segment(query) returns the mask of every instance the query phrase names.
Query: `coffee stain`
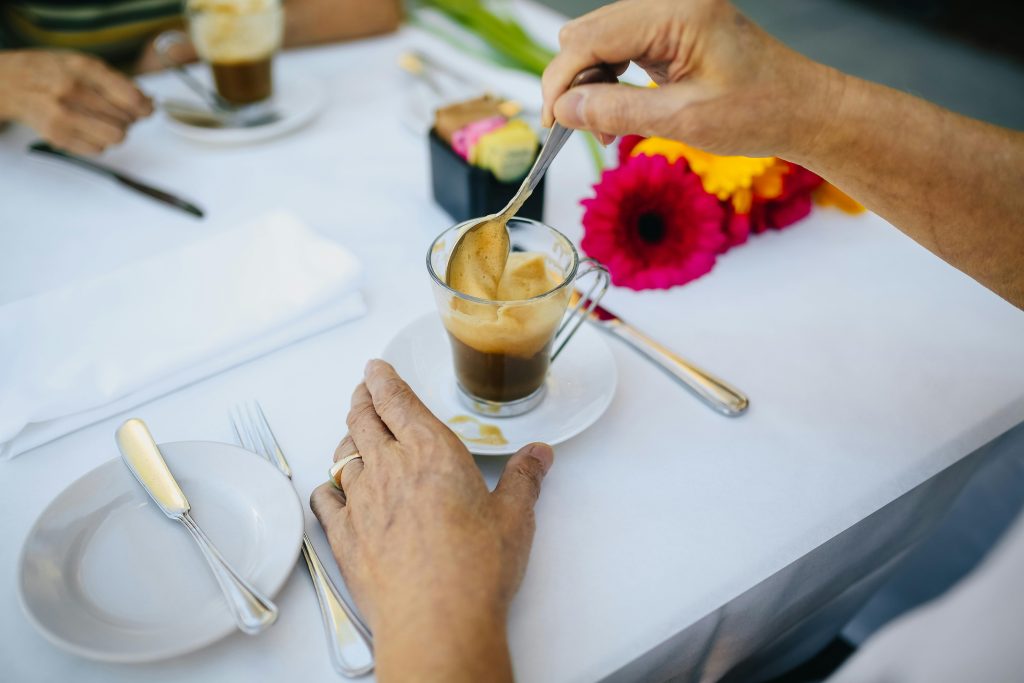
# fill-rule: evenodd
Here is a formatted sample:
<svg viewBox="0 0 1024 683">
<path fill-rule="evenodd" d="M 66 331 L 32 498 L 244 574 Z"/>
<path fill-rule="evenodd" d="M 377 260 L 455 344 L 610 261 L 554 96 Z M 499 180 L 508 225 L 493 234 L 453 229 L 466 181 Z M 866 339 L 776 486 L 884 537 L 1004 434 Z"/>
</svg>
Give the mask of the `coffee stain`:
<svg viewBox="0 0 1024 683">
<path fill-rule="evenodd" d="M 474 444 L 498 446 L 509 444 L 498 426 L 492 424 L 484 423 L 469 415 L 456 415 L 446 422 L 463 441 Z"/>
</svg>

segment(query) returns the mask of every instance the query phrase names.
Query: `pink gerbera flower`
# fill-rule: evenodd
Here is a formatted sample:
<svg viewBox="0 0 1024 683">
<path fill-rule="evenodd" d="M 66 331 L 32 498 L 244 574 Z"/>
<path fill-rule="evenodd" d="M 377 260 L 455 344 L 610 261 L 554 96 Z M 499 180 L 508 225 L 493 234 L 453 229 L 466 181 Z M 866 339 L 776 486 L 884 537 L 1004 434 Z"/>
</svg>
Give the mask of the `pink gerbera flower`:
<svg viewBox="0 0 1024 683">
<path fill-rule="evenodd" d="M 667 288 L 688 282 L 709 272 L 724 244 L 722 230 L 723 210 L 717 199 L 704 191 L 700 178 L 689 169 L 683 158 L 671 164 L 664 157 L 643 155 L 630 158 L 618 168 L 605 171 L 595 188 L 595 197 L 581 201 L 586 210 L 583 219 L 585 233 L 581 243 L 582 251 L 606 265 L 615 285 L 636 289 Z"/>
<path fill-rule="evenodd" d="M 645 139 L 643 136 L 631 134 L 632 135 L 626 135 L 620 138 L 618 146 L 618 160 L 620 165 L 624 164 L 630 158 L 633 148 Z"/>
</svg>

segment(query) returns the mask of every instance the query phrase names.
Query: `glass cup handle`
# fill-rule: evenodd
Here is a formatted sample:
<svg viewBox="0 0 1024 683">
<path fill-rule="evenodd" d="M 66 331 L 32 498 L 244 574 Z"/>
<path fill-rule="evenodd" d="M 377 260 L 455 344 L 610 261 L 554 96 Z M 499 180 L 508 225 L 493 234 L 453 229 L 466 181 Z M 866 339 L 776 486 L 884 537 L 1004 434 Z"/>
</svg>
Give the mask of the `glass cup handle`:
<svg viewBox="0 0 1024 683">
<path fill-rule="evenodd" d="M 232 112 L 235 108 L 218 94 L 207 87 L 187 71 L 182 64 L 173 59 L 170 52 L 175 45 L 188 43 L 188 36 L 180 30 L 168 30 L 159 34 L 154 41 L 154 49 L 159 59 L 165 68 L 173 71 L 186 86 L 196 94 L 212 109 L 217 112 L 228 113 Z"/>
<path fill-rule="evenodd" d="M 551 356 L 551 362 L 555 360 L 586 318 L 592 313 L 607 290 L 610 283 L 610 277 L 606 268 L 594 259 L 586 258 L 581 260 L 579 269 L 573 283 L 574 288 L 579 281 L 588 276 L 593 275 L 593 282 L 585 294 L 580 296 L 575 304 L 571 307 L 555 335 L 556 347 Z"/>
</svg>

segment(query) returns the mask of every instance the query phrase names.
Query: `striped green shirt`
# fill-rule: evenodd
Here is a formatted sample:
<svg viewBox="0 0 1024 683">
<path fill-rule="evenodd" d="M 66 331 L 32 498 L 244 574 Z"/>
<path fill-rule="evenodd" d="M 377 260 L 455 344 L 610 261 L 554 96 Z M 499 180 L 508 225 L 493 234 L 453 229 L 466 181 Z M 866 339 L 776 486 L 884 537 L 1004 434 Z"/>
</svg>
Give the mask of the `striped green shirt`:
<svg viewBox="0 0 1024 683">
<path fill-rule="evenodd" d="M 48 47 L 73 49 L 91 53 L 110 61 L 133 60 L 147 40 L 161 31 L 181 24 L 183 0 L 8 0 L 0 3 L 0 47 Z"/>
</svg>

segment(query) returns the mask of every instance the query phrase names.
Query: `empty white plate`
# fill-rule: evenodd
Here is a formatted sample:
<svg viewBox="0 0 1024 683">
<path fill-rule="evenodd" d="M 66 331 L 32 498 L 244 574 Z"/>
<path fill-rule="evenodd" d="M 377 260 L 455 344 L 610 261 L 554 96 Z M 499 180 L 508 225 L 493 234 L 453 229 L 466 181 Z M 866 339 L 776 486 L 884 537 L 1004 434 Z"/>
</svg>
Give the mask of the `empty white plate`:
<svg viewBox="0 0 1024 683">
<path fill-rule="evenodd" d="M 184 527 L 162 514 L 119 458 L 106 462 L 71 484 L 45 509 L 30 531 L 20 558 L 19 594 L 28 619 L 52 642 L 79 655 L 104 661 L 137 662 L 157 660 L 196 650 L 236 631 L 236 626 L 212 574 Z M 175 442 L 159 447 L 192 507 L 192 515 L 229 562 L 267 596 L 275 596 L 296 565 L 303 528 L 303 513 L 292 483 L 262 458 L 236 446 L 210 442 Z"/>
<path fill-rule="evenodd" d="M 553 445 L 573 437 L 597 421 L 611 403 L 617 383 L 617 370 L 613 356 L 600 332 L 588 324 L 583 324 L 550 369 L 547 381 L 547 393 L 542 402 L 530 412 L 514 417 L 492 417 L 472 414 L 460 401 L 457 395 L 449 340 L 437 314 L 432 312 L 419 318 L 401 330 L 384 349 L 383 358 L 391 364 L 433 413 L 462 437 L 466 434 L 475 436 L 480 424 L 496 426 L 508 442 L 504 445 L 484 445 L 463 439 L 470 451 L 478 455 L 510 455 L 529 442 L 542 441 Z M 476 422 L 458 424 L 451 421 L 458 416 L 472 416 Z"/>
<path fill-rule="evenodd" d="M 275 92 L 272 99 L 272 105 L 282 118 L 268 124 L 244 128 L 213 128 L 189 124 L 164 114 L 164 120 L 172 131 L 186 138 L 209 144 L 222 145 L 237 145 L 255 143 L 287 134 L 307 124 L 323 108 L 325 101 L 325 91 L 323 83 L 307 74 L 287 70 L 273 74 Z M 192 93 L 183 93 L 179 99 L 186 99 L 202 107 L 200 100 Z M 209 83 L 205 67 L 195 73 L 200 80 Z"/>
</svg>

